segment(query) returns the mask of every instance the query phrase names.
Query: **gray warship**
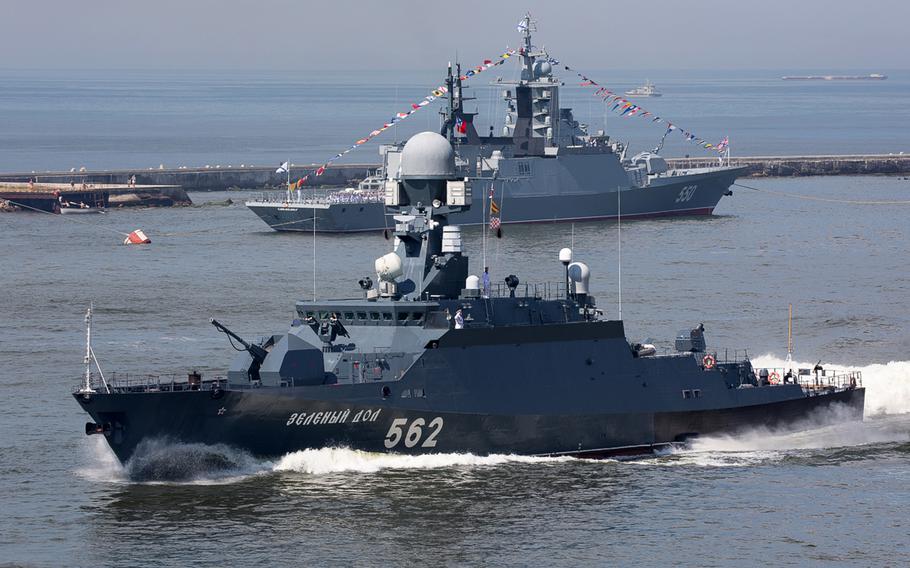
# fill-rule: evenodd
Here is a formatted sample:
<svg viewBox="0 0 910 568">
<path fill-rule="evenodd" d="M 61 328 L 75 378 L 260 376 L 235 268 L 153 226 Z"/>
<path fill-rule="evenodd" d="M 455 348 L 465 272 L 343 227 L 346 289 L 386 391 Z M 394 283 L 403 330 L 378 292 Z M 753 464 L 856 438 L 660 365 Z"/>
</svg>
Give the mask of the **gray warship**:
<svg viewBox="0 0 910 568">
<path fill-rule="evenodd" d="M 479 134 L 473 121 L 477 113 L 466 112 L 460 69 L 453 75 L 451 65 L 447 75 L 448 105 L 442 112 L 441 131 L 456 149 L 458 174 L 488 187 L 501 210 L 497 217 L 502 224 L 615 219 L 619 214 L 625 219 L 665 216 L 709 215 L 747 168 L 726 166 L 672 169 L 659 154 L 663 141 L 653 150 L 630 155 L 627 147 L 601 132 L 589 134 L 587 126 L 576 121 L 570 108 L 560 107 L 560 84 L 549 55 L 532 44 L 535 22 L 527 16 L 524 21 L 520 79 L 514 82 L 498 81 L 507 108 L 501 134 Z M 381 196 L 353 195 L 332 191 L 320 196 L 261 195 L 245 204 L 274 230 L 341 233 L 390 229 Z M 400 143 L 381 146 L 382 170 L 390 183 L 399 182 Z M 461 226 L 485 224 L 491 216 L 484 206 L 453 214 L 452 220 Z"/>
<path fill-rule="evenodd" d="M 415 135 L 402 147 L 398 182 L 385 186 L 388 212 L 394 221 L 394 249 L 374 262 L 375 273 L 350 282 L 359 299 L 296 302 L 296 316 L 287 331 L 249 342 L 213 318 L 212 323 L 240 351 L 223 377 L 205 377 L 194 371 L 180 380 L 155 377 L 105 377 L 92 371 L 90 334 L 87 341 L 85 379 L 72 396 L 90 417 L 85 434 L 102 436 L 123 463 L 157 440 L 202 444 L 225 444 L 257 456 L 274 457 L 305 449 L 341 447 L 370 452 L 562 455 L 594 457 L 646 453 L 702 434 L 732 434 L 750 427 L 795 426 L 808 419 L 862 420 L 865 393 L 859 373 L 827 373 L 813 382 L 799 373 L 781 376 L 755 370 L 747 358 L 727 357 L 707 349 L 702 325 L 677 336 L 676 351 L 659 355 L 653 347 L 626 339 L 623 322 L 605 319 L 589 289 L 590 269 L 564 249 L 558 254 L 566 279 L 552 286 L 530 286 L 511 274 L 497 287 L 471 274 L 459 227 L 449 219 L 470 209 L 474 200 L 471 182 L 457 173 L 455 150 L 447 139 L 433 131 Z"/>
</svg>

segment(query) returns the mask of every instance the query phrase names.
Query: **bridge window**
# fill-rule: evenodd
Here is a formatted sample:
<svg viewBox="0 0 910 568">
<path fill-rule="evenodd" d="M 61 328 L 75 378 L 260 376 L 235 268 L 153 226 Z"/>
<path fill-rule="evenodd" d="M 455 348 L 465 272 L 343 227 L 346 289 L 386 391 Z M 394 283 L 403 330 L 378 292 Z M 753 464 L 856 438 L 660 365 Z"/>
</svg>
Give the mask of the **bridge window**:
<svg viewBox="0 0 910 568">
<path fill-rule="evenodd" d="M 403 321 L 407 320 L 408 316 L 408 312 L 398 312 L 397 317 L 398 321 Z"/>
<path fill-rule="evenodd" d="M 404 389 L 401 394 L 401 398 L 411 398 L 411 390 L 409 389 Z"/>
<path fill-rule="evenodd" d="M 422 388 L 417 388 L 413 389 L 413 394 L 415 398 L 426 398 L 426 394 L 424 389 Z"/>
<path fill-rule="evenodd" d="M 367 319 L 367 315 L 366 312 L 357 312 L 357 319 L 360 320 L 365 320 Z"/>
<path fill-rule="evenodd" d="M 380 314 L 377 312 L 370 312 L 370 319 L 374 321 L 376 321 L 380 320 Z"/>
<path fill-rule="evenodd" d="M 393 313 L 387 312 L 383 312 L 382 314 L 383 320 L 387 321 L 391 321 L 393 319 L 392 314 Z"/>
<path fill-rule="evenodd" d="M 344 319 L 349 320 L 353 320 L 354 318 L 354 313 L 352 312 L 344 312 Z"/>
<path fill-rule="evenodd" d="M 423 317 L 423 313 L 421 312 L 414 312 L 412 315 L 412 319 L 417 322 L 421 321 Z"/>
</svg>

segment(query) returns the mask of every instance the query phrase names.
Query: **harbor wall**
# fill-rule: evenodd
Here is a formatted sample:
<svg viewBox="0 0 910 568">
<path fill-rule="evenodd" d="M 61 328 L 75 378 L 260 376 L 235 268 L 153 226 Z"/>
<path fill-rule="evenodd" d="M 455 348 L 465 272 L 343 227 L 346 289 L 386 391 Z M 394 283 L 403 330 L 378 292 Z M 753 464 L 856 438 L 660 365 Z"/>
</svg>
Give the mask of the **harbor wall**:
<svg viewBox="0 0 910 568">
<path fill-rule="evenodd" d="M 910 174 L 910 155 L 900 154 L 886 155 L 839 155 L 730 157 L 730 166 L 748 166 L 750 177 L 783 177 L 848 175 Z M 667 160 L 671 167 L 684 169 L 689 168 L 715 166 L 719 164 L 718 158 L 673 158 Z"/>
<path fill-rule="evenodd" d="M 39 180 L 38 183 L 26 183 L 15 181 L 0 181 L 0 211 L 31 210 L 35 209 L 47 212 L 57 212 L 60 206 L 59 200 L 96 207 L 160 206 L 164 207 L 186 205 L 191 205 L 191 201 L 185 190 L 180 185 L 155 185 L 107 184 L 90 182 L 75 184 Z"/>
<path fill-rule="evenodd" d="M 277 174 L 275 166 L 217 167 L 141 170 L 135 169 L 74 172 L 0 173 L 0 181 L 23 182 L 36 178 L 39 183 L 59 183 L 127 185 L 129 178 L 135 174 L 137 185 L 158 186 L 178 186 L 191 191 L 211 191 L 233 189 L 265 189 L 284 188 L 287 181 L 287 173 Z M 910 174 L 910 155 L 821 155 L 817 156 L 781 156 L 731 157 L 730 164 L 748 166 L 751 177 L 895 174 Z M 322 176 L 316 177 L 311 174 L 318 165 L 291 165 L 291 181 L 311 173 L 306 187 L 333 186 L 350 186 L 368 176 L 380 164 L 339 164 L 327 169 Z M 687 168 L 716 166 L 720 163 L 716 157 L 668 158 L 671 168 Z"/>
<path fill-rule="evenodd" d="M 100 170 L 72 172 L 45 172 L 0 174 L 0 181 L 24 182 L 34 178 L 39 183 L 60 183 L 124 185 L 135 175 L 137 185 L 175 185 L 191 191 L 213 191 L 233 189 L 285 189 L 288 173 L 277 173 L 275 166 L 216 167 L 133 170 Z M 317 178 L 311 174 L 319 165 L 291 165 L 290 171 L 292 183 L 310 173 L 306 187 L 335 186 L 345 186 L 368 177 L 380 164 L 345 164 L 332 166 Z"/>
</svg>

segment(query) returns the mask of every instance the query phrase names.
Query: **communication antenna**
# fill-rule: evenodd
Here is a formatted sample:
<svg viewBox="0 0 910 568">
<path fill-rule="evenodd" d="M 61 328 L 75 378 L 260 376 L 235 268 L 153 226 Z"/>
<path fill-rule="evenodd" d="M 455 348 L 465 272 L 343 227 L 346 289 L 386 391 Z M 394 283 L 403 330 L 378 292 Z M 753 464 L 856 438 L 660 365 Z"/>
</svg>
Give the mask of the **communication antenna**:
<svg viewBox="0 0 910 568">
<path fill-rule="evenodd" d="M 793 345 L 792 340 L 792 320 L 793 308 L 792 303 L 789 304 L 788 323 L 788 350 L 787 361 L 788 365 L 791 364 L 792 358 Z"/>
<path fill-rule="evenodd" d="M 316 302 L 317 298 L 317 212 L 314 201 L 313 212 L 313 249 L 312 253 L 313 273 L 313 301 Z"/>
<path fill-rule="evenodd" d="M 621 188 L 617 185 L 617 228 L 618 250 L 618 304 L 619 320 L 622 321 L 622 274 L 621 270 L 622 264 L 622 256 L 621 223 Z"/>
</svg>

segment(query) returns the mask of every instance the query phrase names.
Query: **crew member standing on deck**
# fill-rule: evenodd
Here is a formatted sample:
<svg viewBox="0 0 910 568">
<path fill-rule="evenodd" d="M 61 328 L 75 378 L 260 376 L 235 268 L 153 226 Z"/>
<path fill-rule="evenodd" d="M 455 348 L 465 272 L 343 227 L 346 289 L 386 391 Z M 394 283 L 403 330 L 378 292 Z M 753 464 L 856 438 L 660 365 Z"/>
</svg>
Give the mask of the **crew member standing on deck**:
<svg viewBox="0 0 910 568">
<path fill-rule="evenodd" d="M 464 319 L 462 313 L 462 311 L 459 307 L 455 313 L 454 319 L 455 329 L 458 330 L 464 328 Z"/>
</svg>

